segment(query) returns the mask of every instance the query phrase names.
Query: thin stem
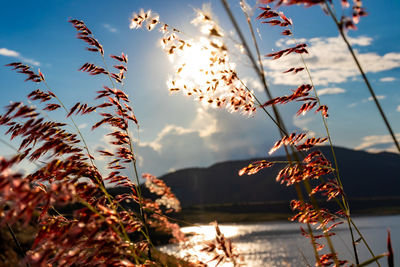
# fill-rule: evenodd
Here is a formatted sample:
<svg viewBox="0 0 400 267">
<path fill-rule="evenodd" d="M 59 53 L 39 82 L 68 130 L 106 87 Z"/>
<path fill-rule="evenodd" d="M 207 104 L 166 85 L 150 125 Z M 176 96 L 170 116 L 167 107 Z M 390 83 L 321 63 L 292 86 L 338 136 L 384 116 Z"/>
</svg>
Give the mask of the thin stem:
<svg viewBox="0 0 400 267">
<path fill-rule="evenodd" d="M 259 68 L 243 35 L 234 16 L 233 15 L 226 0 L 221 0 L 222 3 L 234 27 L 240 38 L 249 58 L 253 65 L 253 67 L 256 71 L 264 87 L 266 93 L 269 99 L 273 99 L 266 81 L 264 72 L 262 69 L 262 63 L 261 65 L 261 69 Z M 280 118 L 279 112 L 275 106 L 272 106 L 276 120 L 277 125 L 279 125 L 279 131 L 282 136 L 287 132 L 283 122 Z M 313 237 L 312 229 L 309 223 L 307 223 L 308 229 L 310 234 L 315 255 L 317 263 L 320 267 L 321 264 L 315 240 Z M 325 232 L 324 236 L 327 241 L 332 254 L 333 254 L 333 258 L 336 265 L 339 265 L 335 250 L 328 234 Z M 310 197 L 312 201 L 313 205 L 318 213 L 318 217 L 322 223 L 322 218 L 319 209 L 313 196 Z M 292 152 L 296 162 L 300 163 L 300 159 L 297 153 L 293 147 L 291 147 Z M 296 189 L 299 199 L 302 200 L 303 198 L 300 186 L 296 183 Z M 311 191 L 309 184 L 305 180 L 304 182 L 305 186 L 309 194 Z M 290 157 L 291 158 L 286 146 L 285 145 L 285 150 L 288 160 L 291 161 Z"/>
<path fill-rule="evenodd" d="M 312 267 L 310 263 L 308 261 L 304 254 L 299 247 L 298 250 L 299 251 L 301 255 L 303 260 L 307 267 Z"/>
<path fill-rule="evenodd" d="M 356 64 L 365 83 L 371 95 L 372 99 L 373 99 L 384 122 L 391 136 L 396 147 L 400 154 L 400 146 L 398 142 L 390 124 L 381 106 L 371 85 L 353 49 L 351 45 L 348 40 L 343 27 L 343 23 L 338 21 L 331 8 L 330 5 L 325 2 L 325 5 L 330 16 L 333 20 L 334 21 L 343 40 L 345 42 L 348 49 L 351 54 L 353 59 Z"/>
<path fill-rule="evenodd" d="M 359 258 L 357 250 L 354 236 L 352 226 L 351 228 L 351 223 L 349 217 L 350 216 L 346 216 L 347 218 L 347 222 L 350 232 L 352 243 L 352 247 L 353 249 L 356 262 L 357 265 L 359 265 Z"/>
<path fill-rule="evenodd" d="M 108 192 L 102 179 L 101 180 L 98 176 L 94 176 L 100 188 L 104 194 L 107 200 L 115 211 L 118 211 L 117 210 L 111 196 Z M 72 117 L 70 117 L 70 119 L 79 135 L 80 136 L 86 150 L 88 154 L 88 157 L 92 166 L 97 169 L 93 160 L 87 144 L 85 138 L 84 138 L 82 133 Z M 118 222 L 122 230 L 124 238 L 128 241 L 130 242 L 129 236 L 127 234 L 125 227 L 122 225 L 120 217 L 118 213 L 118 212 L 115 214 L 118 218 Z M 64 110 L 68 113 L 68 110 L 64 104 L 51 89 L 48 85 L 44 79 L 43 81 L 48 90 L 51 91 Z M 145 235 L 146 239 L 150 240 L 148 236 L 148 232 L 146 224 L 144 223 L 146 231 L 147 236 Z M 91 211 L 95 210 L 94 206 L 93 208 L 92 206 Z M 112 80 L 109 74 L 108 75 L 112 83 Z M 103 61 L 105 63 L 104 57 L 102 55 Z M 117 205 L 121 207 L 123 206 Z M 124 207 L 123 210 L 125 210 Z"/>
<path fill-rule="evenodd" d="M 135 157 L 132 161 L 136 183 L 134 183 L 134 186 L 136 191 L 138 195 L 139 201 L 140 216 L 145 228 L 145 237 L 151 246 L 155 247 L 154 246 L 151 241 L 148 228 L 143 210 L 143 200 L 139 181 L 139 177 L 136 165 L 136 159 Z M 110 74 L 110 72 L 107 64 L 105 61 L 104 55 L 102 53 L 102 58 L 104 66 L 107 72 L 107 76 L 108 76 L 113 87 L 115 87 L 114 83 Z M 129 148 L 132 154 L 133 154 L 133 145 L 129 132 L 128 127 L 125 131 L 125 132 L 128 137 L 129 143 Z M 148 253 L 148 255 L 151 260 L 151 251 L 149 248 Z M 125 115 L 121 116 L 126 120 Z"/>
<path fill-rule="evenodd" d="M 246 20 L 248 24 L 251 34 L 253 42 L 256 52 L 259 65 L 260 72 L 261 71 L 263 71 L 263 66 L 261 58 L 261 54 L 259 48 L 258 43 L 257 43 L 254 31 L 251 21 L 251 19 L 247 13 L 245 12 L 244 12 L 246 16 Z"/>
<path fill-rule="evenodd" d="M 304 180 L 304 183 L 306 190 L 310 197 L 311 202 L 313 206 L 317 212 L 318 216 L 318 219 L 321 225 L 323 222 L 323 220 L 322 215 L 321 215 L 319 206 L 314 196 L 309 194 L 311 193 L 311 187 L 309 182 L 308 180 Z M 333 256 L 333 259 L 336 265 L 336 266 L 340 266 L 336 251 L 332 242 L 329 234 L 326 230 L 326 226 L 323 226 L 323 234 L 328 244 L 328 246 Z"/>
<path fill-rule="evenodd" d="M 331 152 L 334 160 L 335 168 L 336 173 L 335 178 L 339 186 L 343 191 L 343 185 L 340 176 L 338 163 L 336 155 L 330 133 L 325 116 L 321 112 L 321 116 L 325 129 L 330 146 Z M 344 210 L 346 211 L 347 223 L 350 232 L 352 243 L 353 250 L 357 266 L 359 263 L 359 259 L 352 228 L 349 220 L 350 214 L 350 210 L 348 202 L 344 194 L 341 195 Z M 321 106 L 321 102 L 317 91 L 315 86 L 309 69 L 302 54 L 300 54 L 301 59 L 306 71 L 312 86 L 314 93 L 315 97 L 317 100 L 319 106 Z M 292 34 L 292 37 L 297 44 L 297 41 Z"/>
<path fill-rule="evenodd" d="M 352 219 L 351 218 L 349 219 L 354 228 L 360 236 L 360 237 L 370 253 L 373 258 L 377 257 L 375 255 L 362 234 Z M 381 266 L 377 259 L 376 262 L 379 267 L 381 267 Z"/>
<path fill-rule="evenodd" d="M 84 145 L 84 147 L 88 154 L 88 157 L 93 168 L 97 169 L 97 168 L 92 158 L 89 148 L 83 135 L 79 128 L 72 117 L 70 117 L 71 122 L 72 122 Z M 101 179 L 96 175 L 95 174 L 95 178 L 100 188 L 106 197 L 109 203 L 113 206 L 114 206 L 114 202 L 112 201 L 112 197 L 108 192 L 102 179 Z M 55 97 L 59 103 L 66 112 L 67 113 L 69 113 L 68 110 L 64 104 L 50 88 L 45 80 L 43 80 L 44 83 L 47 88 Z"/>
<path fill-rule="evenodd" d="M 311 244 L 313 248 L 315 259 L 318 266 L 322 266 L 319 255 L 313 231 L 310 224 L 308 222 L 307 224 L 307 228 L 309 235 L 310 233 Z M 295 187 L 296 191 L 299 197 L 299 200 L 303 203 L 304 203 L 304 199 L 302 194 L 300 185 L 297 183 L 296 182 Z"/>
<path fill-rule="evenodd" d="M 137 186 L 136 186 L 138 194 L 140 210 L 141 219 L 142 219 L 149 244 L 153 246 L 154 247 L 150 238 L 150 236 L 148 228 L 146 221 L 146 219 L 143 208 L 143 200 L 141 192 L 141 190 L 139 182 L 139 177 L 136 165 L 136 157 L 133 161 L 133 164 L 134 170 Z M 149 249 L 148 254 L 149 252 L 149 257 L 151 260 L 151 252 Z M 129 145 L 130 143 L 130 147 L 132 147 L 132 144 L 130 140 Z"/>
<path fill-rule="evenodd" d="M 122 224 L 120 219 L 118 217 L 118 222 L 120 226 L 123 231 L 123 233 L 120 232 L 117 227 L 116 228 L 114 224 L 109 224 L 109 225 L 119 236 L 124 238 L 125 240 L 125 241 L 129 242 L 132 252 L 136 251 L 135 250 L 131 243 L 130 239 L 125 230 L 125 228 Z M 105 221 L 106 221 L 106 218 L 89 203 L 83 199 L 79 197 L 78 198 L 79 202 L 81 203 L 98 216 Z M 138 259 L 136 254 L 134 253 L 133 253 L 136 263 L 138 263 Z"/>
<path fill-rule="evenodd" d="M 274 123 L 279 129 L 281 133 L 285 134 L 283 135 L 288 135 L 287 131 L 284 129 L 282 127 L 274 117 L 268 112 L 264 106 L 259 100 L 255 94 L 250 90 L 242 80 L 238 77 L 238 79 L 243 86 L 245 87 L 248 92 L 252 95 L 259 106 L 267 115 Z"/>
<path fill-rule="evenodd" d="M 340 34 L 348 49 L 351 54 L 353 59 L 357 66 L 372 97 L 389 132 L 399 152 L 400 152 L 400 147 L 398 142 L 388 120 L 387 119 L 382 108 L 368 79 L 355 53 L 344 32 L 342 23 L 338 21 L 336 15 L 329 4 L 325 0 L 325 5 L 330 16 L 333 20 L 337 27 Z M 356 259 L 356 263 L 359 264 L 356 246 L 352 229 L 351 224 L 353 225 L 365 244 L 372 256 L 375 257 L 374 253 L 373 253 L 365 239 L 354 223 L 350 217 L 350 211 L 349 206 L 347 200 L 345 201 L 344 197 L 342 196 L 345 206 L 347 210 L 347 221 L 350 231 L 352 242 L 353 249 L 355 253 Z M 331 149 L 333 155 L 338 176 L 337 181 L 343 189 L 340 178 L 335 154 L 332 144 Z M 329 142 L 331 143 L 329 132 L 325 118 L 324 123 L 326 130 L 328 134 Z M 376 260 L 377 265 L 380 266 L 378 260 Z M 318 102 L 320 101 L 316 93 Z M 308 73 L 310 71 L 306 68 Z M 302 56 L 303 63 L 304 60 Z M 315 87 L 314 88 L 315 92 L 316 92 Z"/>
<path fill-rule="evenodd" d="M 226 0 L 221 0 L 222 3 L 235 29 L 238 34 L 244 48 L 251 62 L 253 67 L 256 71 L 256 72 L 264 87 L 266 93 L 269 99 L 272 99 L 272 95 L 266 82 L 266 77 L 265 79 L 264 71 L 258 67 L 257 63 L 253 56 L 245 38 L 235 18 L 232 13 L 228 4 Z M 283 135 L 281 128 L 285 129 L 286 128 L 282 125 L 282 121 L 278 112 L 277 108 L 274 106 L 272 106 L 273 111 L 276 119 L 276 122 L 282 127 L 279 127 L 280 134 Z"/>
<path fill-rule="evenodd" d="M 89 149 L 89 148 L 82 133 L 72 117 L 70 117 L 71 122 L 73 123 L 74 127 L 81 138 L 82 143 L 83 142 L 85 150 L 87 151 L 89 160 L 90 160 L 92 166 L 95 167 L 95 165 L 90 152 Z M 44 83 L 47 89 L 51 92 L 62 107 L 68 115 L 69 112 L 65 105 L 51 89 L 47 83 L 46 80 L 43 80 Z M 104 187 L 104 184 L 102 180 L 101 182 Z"/>
<path fill-rule="evenodd" d="M 258 56 L 260 63 L 260 69 L 257 65 L 256 61 L 253 56 L 244 36 L 241 31 L 235 18 L 232 13 L 226 0 L 221 0 L 222 3 L 234 27 L 240 38 L 250 60 L 252 64 L 264 86 L 264 88 L 269 99 L 273 99 L 266 81 L 264 72 L 262 68 L 262 64 L 259 51 L 257 49 Z M 311 189 L 308 181 L 303 181 L 312 202 L 318 214 L 319 221 L 322 222 L 322 217 L 314 196 L 310 195 Z M 275 106 L 272 106 L 277 123 L 280 127 L 279 128 L 281 136 L 283 136 L 286 131 L 284 124 L 281 120 L 279 113 Z M 327 242 L 333 256 L 333 259 L 336 265 L 340 265 L 334 248 L 330 238 L 328 234 L 324 232 L 324 236 Z M 316 248 L 315 240 L 311 240 L 315 251 L 315 255 L 317 260 L 317 264 L 321 265 L 319 259 L 319 255 Z M 290 147 L 296 162 L 300 163 L 300 159 L 297 153 L 293 147 Z M 285 150 L 289 161 L 290 157 L 287 149 L 285 145 Z M 302 194 L 297 189 L 299 198 L 302 199 Z M 311 226 L 308 224 L 311 236 L 313 236 Z M 253 41 L 256 42 L 254 32 L 252 33 Z M 282 128 L 285 131 L 281 131 Z"/>
<path fill-rule="evenodd" d="M 154 246 L 151 241 L 147 225 L 145 219 L 143 211 L 143 207 L 142 203 L 143 201 L 141 193 L 138 175 L 136 165 L 136 159 L 134 159 L 133 162 L 134 171 L 136 180 L 136 184 L 134 184 L 136 190 L 138 194 L 141 219 L 144 225 L 146 234 L 144 234 L 145 237 L 151 246 L 155 247 Z M 103 65 L 106 71 L 112 87 L 116 87 L 110 73 L 110 71 L 104 57 L 104 54 L 100 53 L 103 63 Z M 129 143 L 129 147 L 132 154 L 133 154 L 133 145 L 129 133 L 128 129 L 124 129 L 128 137 Z M 148 253 L 150 260 L 151 258 L 151 251 L 149 248 Z M 95 38 L 94 34 L 92 34 L 92 37 Z M 125 119 L 125 115 L 122 115 L 124 118 Z"/>
<path fill-rule="evenodd" d="M 22 249 L 21 245 L 16 236 L 13 230 L 9 224 L 7 223 L 6 223 L 8 230 L 10 233 L 13 239 L 13 240 L 17 247 L 20 255 L 21 257 L 25 257 L 26 255 L 23 249 Z M 29 267 L 30 267 L 30 266 L 29 262 L 26 262 L 26 266 Z"/>
</svg>

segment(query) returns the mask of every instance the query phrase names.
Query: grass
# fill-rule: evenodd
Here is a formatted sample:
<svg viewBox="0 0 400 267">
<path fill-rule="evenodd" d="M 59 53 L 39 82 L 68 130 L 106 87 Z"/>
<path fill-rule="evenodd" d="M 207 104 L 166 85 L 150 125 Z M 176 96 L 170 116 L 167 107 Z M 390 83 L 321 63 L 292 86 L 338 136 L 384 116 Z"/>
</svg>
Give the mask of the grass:
<svg viewBox="0 0 400 267">
<path fill-rule="evenodd" d="M 47 83 L 43 73 L 20 62 L 14 62 L 7 65 L 41 87 L 28 95 L 28 99 L 39 106 L 34 107 L 19 103 L 11 103 L 0 118 L 0 123 L 11 137 L 20 141 L 15 157 L 0 159 L 1 223 L 12 225 L 8 232 L 11 236 L 16 232 L 14 242 L 30 248 L 19 255 L 27 266 L 65 265 L 70 266 L 201 266 L 201 262 L 189 263 L 161 253 L 156 248 L 157 240 L 156 233 L 164 232 L 176 241 L 185 240 L 178 224 L 170 220 L 170 213 L 181 211 L 180 204 L 171 190 L 163 181 L 150 174 L 141 174 L 152 197 L 145 197 L 140 187 L 135 146 L 134 131 L 139 131 L 139 124 L 124 88 L 124 80 L 128 70 L 128 59 L 126 55 L 110 55 L 113 67 L 109 67 L 103 47 L 83 21 L 71 19 L 71 23 L 87 46 L 87 50 L 98 55 L 103 65 L 85 62 L 79 70 L 94 76 L 107 76 L 110 82 L 96 93 L 96 104 L 77 103 L 69 109 Z M 223 5 L 238 35 L 245 52 L 262 84 L 269 100 L 262 104 L 253 91 L 246 86 L 231 63 L 229 47 L 225 43 L 223 30 L 208 12 L 197 9 L 195 23 L 203 28 L 205 42 L 201 43 L 186 39 L 181 31 L 161 21 L 159 16 L 149 11 L 142 11 L 131 18 L 131 28 L 146 27 L 149 31 L 158 28 L 162 31 L 161 44 L 166 54 L 173 59 L 182 58 L 168 84 L 169 90 L 174 93 L 180 91 L 205 105 L 250 115 L 259 110 L 274 122 L 281 137 L 270 150 L 270 154 L 281 148 L 285 149 L 287 160 L 275 179 L 281 183 L 295 188 L 299 198 L 291 201 L 290 206 L 294 214 L 290 219 L 304 224 L 304 234 L 312 244 L 316 266 L 352 264 L 363 266 L 374 262 L 379 266 L 378 259 L 386 256 L 390 259 L 393 255 L 388 238 L 388 254 L 375 255 L 352 220 L 350 205 L 358 202 L 347 198 L 343 187 L 335 153 L 327 124 L 328 107 L 321 103 L 307 66 L 288 69 L 286 73 L 307 71 L 311 83 L 300 85 L 288 95 L 273 97 L 267 82 L 249 11 L 243 0 L 241 4 L 252 37 L 253 49 L 245 38 L 227 1 L 221 0 Z M 282 202 L 254 204 L 198 207 L 181 213 L 181 220 L 213 220 L 243 222 L 255 217 L 257 221 L 288 218 L 289 210 L 287 206 L 284 212 L 263 213 L 250 211 L 267 205 L 270 210 L 282 206 Z M 289 102 L 299 102 L 301 106 L 296 114 L 300 115 L 312 111 L 320 114 L 328 137 L 309 136 L 305 133 L 289 132 L 277 107 Z M 74 120 L 74 116 L 88 116 L 97 115 L 98 121 L 92 125 L 92 130 L 105 126 L 109 129 L 110 149 L 96 152 L 107 159 L 107 171 L 101 171 L 96 164 L 96 158 Z M 240 258 L 230 240 L 226 239 L 215 222 L 216 239 L 205 243 L 203 250 L 210 254 L 217 263 L 228 262 L 238 267 Z M 355 260 L 343 259 L 337 254 L 332 241 L 335 228 L 339 223 L 347 223 Z M 293 36 L 292 21 L 282 13 L 262 4 L 258 20 L 277 27 L 289 38 Z M 289 54 L 298 54 L 304 63 L 303 55 L 308 53 L 306 43 L 296 43 L 291 47 L 266 55 L 277 60 Z M 238 170 L 239 175 L 252 175 L 277 163 L 260 160 Z M 370 251 L 372 258 L 363 263 L 359 262 L 354 232 L 361 235 L 362 242 Z M 320 151 L 308 152 L 310 148 L 329 140 L 334 161 L 333 165 Z M 11 169 L 23 161 L 28 160 L 37 165 L 37 169 L 27 174 L 14 173 Z M 66 122 L 52 121 L 43 113 L 64 110 Z M 127 187 L 128 192 L 114 196 L 106 189 L 105 184 Z M 16 254 L 15 245 L 12 249 L 6 248 L 2 259 L 14 261 Z M 191 66 L 195 54 L 203 55 L 206 66 Z M 67 214 L 61 213 L 61 207 L 78 203 L 78 208 Z M 352 9 L 358 17 L 364 15 L 356 0 Z M 306 4 L 320 2 L 332 7 L 325 1 L 300 1 Z M 134 209 L 125 206 L 126 200 L 134 204 Z M 343 19 L 341 23 L 335 21 L 337 25 L 349 27 Z M 345 41 L 344 28 L 338 27 Z M 243 210 L 234 214 L 228 209 Z M 39 224 L 28 224 L 35 219 Z M 322 229 L 322 234 L 314 233 Z M 316 186 L 310 180 L 318 182 Z"/>
</svg>

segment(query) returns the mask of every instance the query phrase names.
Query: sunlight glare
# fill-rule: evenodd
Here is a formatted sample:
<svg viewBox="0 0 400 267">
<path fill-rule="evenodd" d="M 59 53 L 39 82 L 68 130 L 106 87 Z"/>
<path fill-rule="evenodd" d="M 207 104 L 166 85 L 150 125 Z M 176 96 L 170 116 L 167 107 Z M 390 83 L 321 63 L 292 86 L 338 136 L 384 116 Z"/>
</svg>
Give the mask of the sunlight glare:
<svg viewBox="0 0 400 267">
<path fill-rule="evenodd" d="M 205 72 L 210 68 L 210 59 L 212 56 L 209 49 L 205 46 L 200 43 L 196 43 L 189 47 L 183 51 L 180 60 L 183 62 L 177 64 L 183 64 L 186 66 L 182 69 L 181 74 L 182 78 L 187 79 L 193 79 L 193 82 L 197 83 L 201 82 L 201 79 L 204 79 Z"/>
<path fill-rule="evenodd" d="M 228 49 L 223 39 L 223 34 L 215 22 L 211 20 L 209 16 L 200 14 L 198 24 L 211 26 L 205 36 L 200 37 L 189 40 L 183 39 L 174 31 L 168 31 L 168 26 L 161 41 L 162 47 L 169 57 L 175 69 L 175 73 L 168 78 L 167 83 L 168 88 L 172 94 L 179 91 L 188 96 L 192 96 L 204 106 L 208 107 L 219 108 L 224 107 L 231 112 L 240 112 L 249 116 L 256 111 L 256 106 L 254 100 L 253 92 L 247 88 L 238 76 L 235 70 L 235 65 L 230 59 L 228 53 Z"/>
<path fill-rule="evenodd" d="M 182 226 L 181 231 L 185 234 L 193 233 L 196 235 L 200 236 L 199 240 L 210 240 L 214 239 L 216 235 L 215 226 L 211 225 L 201 225 L 203 226 L 183 227 Z M 238 227 L 231 225 L 232 226 L 226 225 L 219 225 L 220 229 L 226 238 L 237 236 L 239 233 Z"/>
<path fill-rule="evenodd" d="M 195 85 L 204 84 L 204 82 L 210 79 L 217 71 L 216 66 L 213 62 L 213 57 L 215 57 L 215 51 L 208 45 L 206 40 L 203 38 L 196 42 L 192 42 L 190 48 L 189 46 L 182 50 L 174 63 L 177 67 L 177 72 L 182 80 L 183 80 L 187 83 Z"/>
</svg>

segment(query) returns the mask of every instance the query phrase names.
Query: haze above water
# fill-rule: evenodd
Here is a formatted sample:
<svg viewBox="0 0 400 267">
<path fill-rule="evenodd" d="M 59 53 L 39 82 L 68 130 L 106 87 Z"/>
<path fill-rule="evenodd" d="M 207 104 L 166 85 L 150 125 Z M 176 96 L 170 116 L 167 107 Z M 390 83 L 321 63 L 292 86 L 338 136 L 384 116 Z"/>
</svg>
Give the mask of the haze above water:
<svg viewBox="0 0 400 267">
<path fill-rule="evenodd" d="M 244 258 L 245 266 L 264 266 L 269 267 L 288 266 L 307 266 L 304 256 L 310 265 L 314 266 L 313 254 L 309 240 L 304 237 L 300 234 L 300 224 L 282 221 L 280 222 L 269 222 L 250 224 L 242 224 L 220 225 L 221 230 L 227 237 L 231 238 L 235 246 L 237 246 L 239 252 Z M 393 216 L 357 217 L 354 220 L 376 255 L 386 252 L 387 229 L 391 229 L 392 244 L 395 256 L 395 265 L 400 263 L 400 215 Z M 188 242 L 195 247 L 183 249 L 173 245 L 162 246 L 161 250 L 182 257 L 190 252 L 193 254 L 193 249 L 199 251 L 203 246 L 201 242 L 215 238 L 214 226 L 206 225 L 202 225 L 199 227 L 184 227 L 182 230 L 186 233 L 198 233 L 195 235 L 191 236 Z M 336 228 L 336 236 L 333 237 L 335 247 L 343 259 L 353 259 L 350 238 L 345 223 Z M 361 242 L 357 247 L 362 262 L 369 259 L 369 252 Z M 210 260 L 209 255 L 197 251 L 198 258 L 204 262 Z M 380 261 L 382 267 L 387 265 L 386 257 Z M 219 266 L 233 266 L 230 263 Z M 213 262 L 209 262 L 209 266 L 214 266 Z M 368 266 L 377 266 L 375 263 Z M 359 236 L 356 233 L 356 240 Z"/>
</svg>

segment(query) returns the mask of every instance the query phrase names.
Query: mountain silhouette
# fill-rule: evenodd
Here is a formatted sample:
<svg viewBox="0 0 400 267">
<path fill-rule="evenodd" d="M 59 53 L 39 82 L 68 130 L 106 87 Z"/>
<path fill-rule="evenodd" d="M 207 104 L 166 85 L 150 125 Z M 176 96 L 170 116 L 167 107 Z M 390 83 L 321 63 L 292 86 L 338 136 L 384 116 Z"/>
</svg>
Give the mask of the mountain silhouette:
<svg viewBox="0 0 400 267">
<path fill-rule="evenodd" d="M 284 165 L 276 164 L 269 168 L 264 169 L 254 175 L 239 176 L 238 171 L 252 162 L 263 159 L 270 161 L 285 161 L 286 157 L 278 157 L 249 159 L 221 162 L 205 168 L 186 168 L 161 176 L 160 179 L 164 180 L 180 200 L 183 207 L 197 205 L 208 205 L 230 203 L 266 202 L 281 201 L 288 201 L 297 197 L 293 186 L 288 187 L 276 182 L 276 175 Z M 371 153 L 338 147 L 334 147 L 345 192 L 349 199 L 381 199 L 400 198 L 400 155 L 388 152 L 376 153 Z M 333 163 L 331 150 L 328 146 L 316 147 Z"/>
</svg>

